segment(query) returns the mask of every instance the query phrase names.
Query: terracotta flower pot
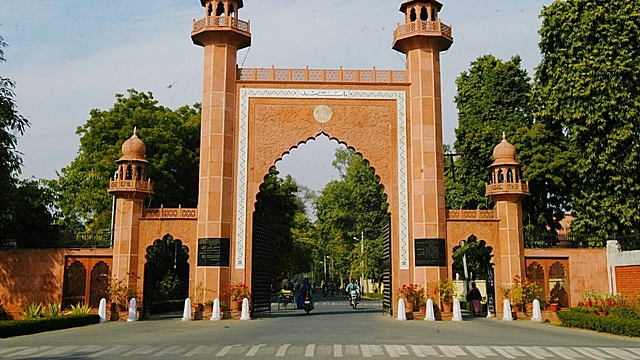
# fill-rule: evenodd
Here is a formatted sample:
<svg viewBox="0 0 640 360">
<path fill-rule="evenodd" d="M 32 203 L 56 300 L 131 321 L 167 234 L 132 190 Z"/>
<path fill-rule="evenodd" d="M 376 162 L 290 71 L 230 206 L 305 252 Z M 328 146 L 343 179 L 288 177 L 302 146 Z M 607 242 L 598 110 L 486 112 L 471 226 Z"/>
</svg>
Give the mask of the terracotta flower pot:
<svg viewBox="0 0 640 360">
<path fill-rule="evenodd" d="M 451 303 L 442 303 L 442 306 L 443 312 L 452 312 L 453 308 L 453 304 Z"/>
<path fill-rule="evenodd" d="M 242 302 L 240 301 L 231 301 L 230 304 L 230 310 L 233 311 L 237 311 L 241 309 L 241 306 Z"/>
<path fill-rule="evenodd" d="M 559 309 L 559 304 L 555 303 L 551 303 L 550 305 L 549 303 L 549 309 L 553 312 L 557 312 Z"/>
</svg>

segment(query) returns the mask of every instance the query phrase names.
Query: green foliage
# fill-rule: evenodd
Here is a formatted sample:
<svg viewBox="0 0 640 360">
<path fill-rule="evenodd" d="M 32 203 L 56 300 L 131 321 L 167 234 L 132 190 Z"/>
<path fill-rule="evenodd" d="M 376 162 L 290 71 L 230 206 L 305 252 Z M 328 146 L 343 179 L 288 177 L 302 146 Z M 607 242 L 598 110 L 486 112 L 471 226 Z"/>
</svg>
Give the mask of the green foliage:
<svg viewBox="0 0 640 360">
<path fill-rule="evenodd" d="M 331 258 L 329 270 L 332 277 L 346 279 L 363 275 L 366 279 L 380 280 L 382 269 L 382 229 L 388 218 L 388 206 L 382 186 L 367 162 L 350 149 L 336 149 L 336 159 L 333 164 L 341 176 L 341 180 L 328 183 L 314 203 L 317 218 L 316 225 L 319 247 L 322 251 L 320 258 L 325 255 Z M 364 252 L 361 252 L 361 240 L 363 240 Z"/>
<path fill-rule="evenodd" d="M 637 170 L 640 159 L 640 123 L 638 119 L 640 112 L 640 60 L 640 25 L 637 0 L 613 0 L 605 3 L 588 0 L 555 1 L 543 10 L 540 45 L 542 60 L 536 71 L 536 118 L 556 137 L 565 136 L 567 144 L 562 150 L 572 166 L 574 182 L 565 184 L 572 188 L 571 201 L 576 219 L 572 224 L 572 230 L 579 233 L 597 233 L 603 237 L 636 232 L 640 227 L 640 183 L 637 179 Z"/>
<path fill-rule="evenodd" d="M 266 177 L 261 185 L 255 204 L 254 221 L 270 225 L 271 253 L 267 265 L 271 270 L 271 278 L 272 284 L 277 284 L 290 275 L 310 271 L 312 266 L 312 256 L 315 246 L 312 240 L 313 232 L 313 227 L 305 212 L 305 206 L 297 196 L 300 188 L 290 175 L 285 178 L 280 178 L 275 166 Z"/>
<path fill-rule="evenodd" d="M 148 206 L 155 207 L 162 205 L 166 207 L 193 207 L 197 206 L 200 133 L 200 105 L 182 107 L 174 111 L 158 104 L 151 93 L 140 93 L 130 88 L 127 95 L 117 94 L 114 106 L 108 110 L 93 109 L 90 113 L 90 117 L 85 124 L 77 129 L 77 133 L 80 137 L 80 146 L 77 157 L 66 167 L 61 170 L 57 180 L 52 181 L 51 185 L 59 195 L 57 202 L 67 226 L 82 226 L 84 222 L 88 230 L 101 230 L 109 227 L 111 215 L 112 196 L 105 191 L 116 169 L 114 162 L 121 157 L 121 144 L 132 136 L 134 127 L 138 128 L 138 135 L 147 147 L 146 158 L 150 163 L 147 174 L 154 184 L 154 195 L 149 199 Z"/>
<path fill-rule="evenodd" d="M 61 303 L 51 303 L 46 306 L 42 308 L 41 313 L 43 317 L 48 318 L 58 317 L 62 315 L 61 307 Z"/>
<path fill-rule="evenodd" d="M 36 319 L 13 321 L 0 321 L 0 338 L 4 338 L 25 335 L 70 328 L 97 324 L 100 322 L 100 316 L 97 314 L 87 314 L 89 315 L 70 316 Z"/>
<path fill-rule="evenodd" d="M 446 181 L 447 192 L 446 201 L 447 208 L 489 208 L 491 204 L 485 196 L 485 186 L 489 181 L 490 172 L 486 169 L 492 162 L 493 149 L 502 139 L 502 133 L 506 132 L 511 141 L 514 134 L 525 131 L 532 124 L 531 93 L 530 79 L 525 70 L 521 69 L 521 58 L 515 55 L 510 61 L 504 62 L 491 55 L 485 55 L 472 62 L 469 70 L 462 73 L 456 80 L 458 91 L 455 99 L 459 116 L 459 125 L 456 131 L 455 151 L 462 155 L 455 163 L 455 179 L 452 168 L 447 172 Z"/>
<path fill-rule="evenodd" d="M 24 308 L 25 309 L 20 310 L 20 315 L 22 319 L 34 319 L 42 317 L 41 310 L 42 312 L 42 304 L 38 304 L 32 303 L 28 305 Z"/>
<path fill-rule="evenodd" d="M 77 316 L 80 315 L 85 315 L 90 313 L 91 309 L 88 304 L 78 304 L 76 305 L 71 305 L 71 310 L 66 313 L 65 315 Z"/>
<path fill-rule="evenodd" d="M 4 320 L 8 318 L 8 315 L 2 304 L 2 302 L 0 299 L 0 320 Z"/>
<path fill-rule="evenodd" d="M 148 289 L 147 299 L 151 301 L 180 300 L 186 299 L 189 295 L 189 279 L 188 248 L 182 244 L 181 240 L 176 240 L 169 235 L 160 240 L 156 240 L 153 246 L 148 247 L 146 257 L 147 262 L 145 273 L 146 280 L 149 284 L 153 284 Z"/>
<path fill-rule="evenodd" d="M 470 236 L 465 242 L 463 246 L 457 246 L 453 248 L 453 257 L 454 261 L 453 266 L 453 272 L 462 275 L 464 274 L 464 267 L 463 256 L 466 256 L 467 266 L 468 272 L 471 277 L 470 280 L 485 279 L 491 266 L 492 253 L 493 249 L 486 246 L 486 242 L 482 240 L 478 242 L 476 236 Z"/>
<path fill-rule="evenodd" d="M 453 303 L 454 299 L 455 289 L 455 285 L 451 279 L 447 279 L 443 280 L 439 280 L 437 283 L 439 293 L 440 301 L 443 303 L 449 304 Z"/>
<path fill-rule="evenodd" d="M 618 335 L 636 337 L 640 336 L 640 321 L 635 319 L 627 319 L 610 316 L 600 316 L 583 312 L 584 311 L 577 311 L 573 310 L 557 312 L 557 314 L 563 326 L 568 327 L 573 327 Z"/>
<path fill-rule="evenodd" d="M 8 194 L 13 186 L 22 164 L 20 153 L 16 151 L 17 141 L 17 137 L 23 135 L 26 128 L 30 125 L 28 120 L 23 116 L 18 113 L 14 90 L 15 84 L 12 80 L 0 76 L 0 193 L 4 194 Z M 3 50 L 7 45 L 0 35 L 0 64 L 6 61 Z M 4 202 L 0 202 L 0 216 L 4 215 L 6 211 Z"/>
</svg>

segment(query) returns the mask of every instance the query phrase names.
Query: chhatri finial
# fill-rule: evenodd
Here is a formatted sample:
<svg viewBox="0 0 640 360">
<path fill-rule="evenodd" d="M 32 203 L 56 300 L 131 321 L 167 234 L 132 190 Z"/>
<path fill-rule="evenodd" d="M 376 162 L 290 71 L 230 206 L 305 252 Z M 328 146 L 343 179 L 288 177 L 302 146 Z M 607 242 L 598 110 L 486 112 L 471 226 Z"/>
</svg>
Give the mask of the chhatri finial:
<svg viewBox="0 0 640 360">
<path fill-rule="evenodd" d="M 134 126 L 133 135 L 136 136 L 137 136 L 137 127 Z"/>
<path fill-rule="evenodd" d="M 502 136 L 503 137 L 503 141 L 506 141 L 506 133 L 504 130 Z"/>
</svg>

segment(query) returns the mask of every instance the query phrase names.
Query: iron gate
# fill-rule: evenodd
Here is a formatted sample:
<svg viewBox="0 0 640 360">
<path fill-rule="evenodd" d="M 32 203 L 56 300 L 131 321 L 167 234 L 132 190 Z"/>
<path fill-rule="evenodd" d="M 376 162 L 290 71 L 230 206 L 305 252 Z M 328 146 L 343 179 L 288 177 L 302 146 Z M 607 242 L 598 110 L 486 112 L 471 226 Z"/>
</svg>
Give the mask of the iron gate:
<svg viewBox="0 0 640 360">
<path fill-rule="evenodd" d="M 383 295 L 383 314 L 393 316 L 392 297 L 392 281 L 391 242 L 391 225 L 390 216 L 388 216 L 384 225 L 382 233 L 383 239 L 383 266 L 382 273 Z"/>
<path fill-rule="evenodd" d="M 271 312 L 271 291 L 270 287 L 271 283 L 270 264 L 269 262 L 271 254 L 271 235 L 270 224 L 263 220 L 254 217 L 253 226 L 252 264 L 251 272 L 252 276 L 251 285 L 251 294 L 252 302 L 251 316 L 253 317 L 255 313 L 262 312 Z"/>
</svg>

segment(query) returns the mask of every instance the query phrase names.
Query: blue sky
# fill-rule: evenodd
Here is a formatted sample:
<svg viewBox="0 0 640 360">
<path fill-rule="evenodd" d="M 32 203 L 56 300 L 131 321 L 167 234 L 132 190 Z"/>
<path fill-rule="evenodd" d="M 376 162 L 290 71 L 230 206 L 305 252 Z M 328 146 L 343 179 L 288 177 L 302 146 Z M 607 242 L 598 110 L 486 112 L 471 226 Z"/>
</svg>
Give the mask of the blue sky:
<svg viewBox="0 0 640 360">
<path fill-rule="evenodd" d="M 115 93 L 125 93 L 128 88 L 152 92 L 160 104 L 174 108 L 201 101 L 202 49 L 192 44 L 189 35 L 193 19 L 205 16 L 199 0 L 115 0 L 103 1 L 3 0 L 0 16 L 0 34 L 10 46 L 5 49 L 6 63 L 0 64 L 0 74 L 17 82 L 16 96 L 19 112 L 28 118 L 32 124 L 18 144 L 24 160 L 23 177 L 54 178 L 55 172 L 68 165 L 77 154 L 79 142 L 75 129 L 87 121 L 91 108 L 107 109 L 113 106 Z M 240 19 L 251 21 L 252 46 L 240 52 L 237 60 L 245 67 L 310 68 L 385 69 L 404 69 L 404 57 L 391 49 L 393 29 L 405 19 L 399 11 L 401 0 L 244 0 L 245 7 L 239 11 Z M 468 68 L 471 61 L 490 53 L 505 60 L 518 53 L 523 59 L 523 67 L 531 73 L 540 60 L 538 46 L 539 15 L 543 6 L 551 4 L 553 0 L 440 0 L 444 5 L 440 15 L 442 21 L 452 26 L 455 41 L 451 49 L 442 55 L 443 111 L 444 142 L 453 144 L 457 117 L 454 102 L 456 77 Z M 331 166 L 335 145 L 321 139 L 294 150 L 278 166 L 282 173 L 290 173 L 302 184 L 317 190 L 336 175 Z"/>
</svg>

